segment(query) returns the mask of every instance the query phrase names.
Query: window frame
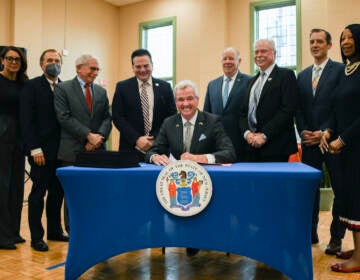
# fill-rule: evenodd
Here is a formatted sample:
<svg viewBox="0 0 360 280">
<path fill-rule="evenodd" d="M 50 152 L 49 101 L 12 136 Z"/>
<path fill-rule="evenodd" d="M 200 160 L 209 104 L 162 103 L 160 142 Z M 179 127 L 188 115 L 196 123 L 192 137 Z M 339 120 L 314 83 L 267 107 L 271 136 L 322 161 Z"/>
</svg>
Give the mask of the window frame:
<svg viewBox="0 0 360 280">
<path fill-rule="evenodd" d="M 258 23 L 254 21 L 257 19 L 256 13 L 260 10 L 267 9 L 278 8 L 291 5 L 296 5 L 296 46 L 297 50 L 296 55 L 296 65 L 288 68 L 298 73 L 301 69 L 302 58 L 301 41 L 301 6 L 300 0 L 267 0 L 265 1 L 254 2 L 250 3 L 250 37 L 250 70 L 252 74 L 255 74 L 254 56 L 254 52 L 255 34 L 257 33 Z"/>
<path fill-rule="evenodd" d="M 142 22 L 139 25 L 139 47 L 142 48 L 146 48 L 147 36 L 147 30 L 156 28 L 161 27 L 168 26 L 172 25 L 173 29 L 173 36 L 172 40 L 173 46 L 173 58 L 172 56 L 173 63 L 173 67 L 172 72 L 173 76 L 167 77 L 155 77 L 167 81 L 171 81 L 173 86 L 175 85 L 176 81 L 176 17 L 167 17 L 169 18 L 164 18 L 150 21 Z"/>
</svg>

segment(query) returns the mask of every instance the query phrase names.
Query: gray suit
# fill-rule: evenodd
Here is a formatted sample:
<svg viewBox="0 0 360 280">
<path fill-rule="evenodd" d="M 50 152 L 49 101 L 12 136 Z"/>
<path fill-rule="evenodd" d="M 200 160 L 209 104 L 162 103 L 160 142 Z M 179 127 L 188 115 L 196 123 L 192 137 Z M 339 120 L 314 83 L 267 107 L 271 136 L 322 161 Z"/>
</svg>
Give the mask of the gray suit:
<svg viewBox="0 0 360 280">
<path fill-rule="evenodd" d="M 111 115 L 109 109 L 109 103 L 105 89 L 93 83 L 92 110 L 91 114 L 88 108 L 84 95 L 77 77 L 74 78 L 74 79 L 60 83 L 55 88 L 54 102 L 56 114 L 61 127 L 60 145 L 58 155 L 59 160 L 67 162 L 74 162 L 76 157 L 76 153 L 85 150 L 85 146 L 89 132 L 101 134 L 107 139 L 111 130 Z"/>
</svg>

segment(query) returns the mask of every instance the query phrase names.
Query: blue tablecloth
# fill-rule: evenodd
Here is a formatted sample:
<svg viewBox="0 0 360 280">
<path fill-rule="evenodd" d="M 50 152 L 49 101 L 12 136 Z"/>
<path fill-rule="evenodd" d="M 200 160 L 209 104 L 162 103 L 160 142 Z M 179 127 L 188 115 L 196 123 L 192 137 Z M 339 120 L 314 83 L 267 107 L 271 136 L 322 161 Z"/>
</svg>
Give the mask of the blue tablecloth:
<svg viewBox="0 0 360 280">
<path fill-rule="evenodd" d="M 167 247 L 191 247 L 235 253 L 252 258 L 265 263 L 294 279 L 313 279 L 311 247 L 311 222 L 314 193 L 321 176 L 319 171 L 301 163 L 239 163 L 229 166 L 205 166 L 213 182 L 213 197 L 207 208 L 199 214 L 188 218 L 175 216 L 165 211 L 157 200 L 155 186 L 157 177 L 162 168 L 151 164 L 141 164 L 141 167 L 121 169 L 110 169 L 67 167 L 58 169 L 57 174 L 62 184 L 68 205 L 71 227 L 69 249 L 66 262 L 65 279 L 75 279 L 92 266 L 117 254 L 144 248 Z"/>
</svg>

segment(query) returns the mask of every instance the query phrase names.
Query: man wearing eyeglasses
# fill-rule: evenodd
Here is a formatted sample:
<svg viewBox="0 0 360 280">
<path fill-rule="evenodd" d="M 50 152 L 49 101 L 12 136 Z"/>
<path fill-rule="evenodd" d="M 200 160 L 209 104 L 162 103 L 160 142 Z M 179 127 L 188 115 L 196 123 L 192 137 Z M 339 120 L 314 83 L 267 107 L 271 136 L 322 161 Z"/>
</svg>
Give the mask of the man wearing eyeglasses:
<svg viewBox="0 0 360 280">
<path fill-rule="evenodd" d="M 44 198 L 47 191 L 46 205 L 47 227 L 47 239 L 55 241 L 68 241 L 68 237 L 63 232 L 61 224 L 61 208 L 64 194 L 60 184 L 56 176 L 56 169 L 58 166 L 57 155 L 60 137 L 60 127 L 57 121 L 53 103 L 54 88 L 56 83 L 60 82 L 59 77 L 61 71 L 62 59 L 59 53 L 54 49 L 46 49 L 40 57 L 40 66 L 43 71 L 43 75 L 30 80 L 26 84 L 22 92 L 20 103 L 20 119 L 25 148 L 31 168 L 30 174 L 33 184 L 28 201 L 28 217 L 31 235 L 31 245 L 34 250 L 39 251 L 48 251 L 48 244 L 43 240 L 44 230 L 41 221 L 44 208 Z"/>
<path fill-rule="evenodd" d="M 105 141 L 109 135 L 111 128 L 111 118 L 106 90 L 93 82 L 99 74 L 99 64 L 97 59 L 90 55 L 81 55 L 76 61 L 76 66 L 77 76 L 73 79 L 62 83 L 55 87 L 55 92 L 54 101 L 56 114 L 61 127 L 61 133 L 58 159 L 64 162 L 71 163 L 75 162 L 76 153 L 82 151 L 92 151 L 105 148 Z"/>
<path fill-rule="evenodd" d="M 93 151 L 101 149 L 105 149 L 105 142 L 109 135 L 111 130 L 111 115 L 109 109 L 109 103 L 106 90 L 94 82 L 99 72 L 99 62 L 95 57 L 86 54 L 77 58 L 75 63 L 76 67 L 77 76 L 71 80 L 66 81 L 61 83 L 55 87 L 54 103 L 56 113 L 61 129 L 60 142 L 58 156 L 62 166 L 73 165 L 75 161 L 77 152 L 86 151 Z M 67 218 L 65 215 L 65 227 L 69 233 Z"/>
</svg>

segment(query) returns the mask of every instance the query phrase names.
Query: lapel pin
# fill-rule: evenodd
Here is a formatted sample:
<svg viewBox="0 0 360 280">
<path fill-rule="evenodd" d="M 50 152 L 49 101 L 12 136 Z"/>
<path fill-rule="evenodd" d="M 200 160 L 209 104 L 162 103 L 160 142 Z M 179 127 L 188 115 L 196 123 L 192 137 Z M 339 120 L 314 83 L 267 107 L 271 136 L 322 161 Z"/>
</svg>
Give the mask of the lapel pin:
<svg viewBox="0 0 360 280">
<path fill-rule="evenodd" d="M 159 87 L 159 83 L 155 83 L 155 86 L 158 87 Z"/>
</svg>

